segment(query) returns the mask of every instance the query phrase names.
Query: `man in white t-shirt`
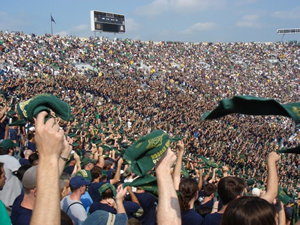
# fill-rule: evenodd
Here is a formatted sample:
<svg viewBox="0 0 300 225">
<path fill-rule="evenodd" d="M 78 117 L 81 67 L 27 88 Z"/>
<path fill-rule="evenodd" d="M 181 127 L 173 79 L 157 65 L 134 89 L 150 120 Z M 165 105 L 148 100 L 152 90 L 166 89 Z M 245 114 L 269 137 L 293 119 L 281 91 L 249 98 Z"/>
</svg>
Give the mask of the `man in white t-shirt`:
<svg viewBox="0 0 300 225">
<path fill-rule="evenodd" d="M 6 176 L 6 183 L 2 191 L 0 191 L 0 200 L 8 207 L 13 205 L 13 203 L 17 196 L 19 196 L 21 192 L 21 183 L 17 177 L 13 175 L 13 172 L 17 171 L 19 169 L 20 165 L 19 161 L 13 156 L 14 154 L 14 149 L 16 145 L 12 140 L 8 139 L 5 139 L 0 145 L 0 162 L 4 163 L 4 168 Z"/>
</svg>

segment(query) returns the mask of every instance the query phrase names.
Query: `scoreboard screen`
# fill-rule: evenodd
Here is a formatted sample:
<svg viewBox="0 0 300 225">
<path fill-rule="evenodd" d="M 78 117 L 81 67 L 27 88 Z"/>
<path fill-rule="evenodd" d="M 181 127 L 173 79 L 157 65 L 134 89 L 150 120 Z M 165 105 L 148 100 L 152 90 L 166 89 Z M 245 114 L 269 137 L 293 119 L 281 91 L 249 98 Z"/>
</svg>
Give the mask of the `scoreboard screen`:
<svg viewBox="0 0 300 225">
<path fill-rule="evenodd" d="M 91 30 L 94 31 L 112 32 L 115 33 L 125 33 L 125 19 L 124 15 L 122 15 L 111 13 L 96 11 L 91 11 Z"/>
</svg>

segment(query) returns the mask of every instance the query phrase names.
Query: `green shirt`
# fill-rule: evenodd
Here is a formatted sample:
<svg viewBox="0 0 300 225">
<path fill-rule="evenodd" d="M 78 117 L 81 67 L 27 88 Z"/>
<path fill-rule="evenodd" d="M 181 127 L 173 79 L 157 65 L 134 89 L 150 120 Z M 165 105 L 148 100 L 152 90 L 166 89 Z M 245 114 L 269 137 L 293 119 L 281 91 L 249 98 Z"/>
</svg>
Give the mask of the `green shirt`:
<svg viewBox="0 0 300 225">
<path fill-rule="evenodd" d="M 0 201 L 0 224 L 3 225 L 11 225 L 11 220 L 8 214 L 5 206 L 1 200 Z"/>
</svg>

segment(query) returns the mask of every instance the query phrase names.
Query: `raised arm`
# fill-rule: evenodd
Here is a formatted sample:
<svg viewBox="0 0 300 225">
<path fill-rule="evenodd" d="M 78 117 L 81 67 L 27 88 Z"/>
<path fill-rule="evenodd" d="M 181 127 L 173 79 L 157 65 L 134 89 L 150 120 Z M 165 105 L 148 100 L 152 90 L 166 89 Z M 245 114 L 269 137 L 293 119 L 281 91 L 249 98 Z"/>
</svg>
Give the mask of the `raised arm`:
<svg viewBox="0 0 300 225">
<path fill-rule="evenodd" d="M 174 185 L 170 171 L 170 169 L 174 163 L 176 159 L 175 154 L 169 148 L 164 154 L 156 166 L 156 172 L 158 187 L 159 202 L 158 203 L 157 220 L 158 224 L 166 224 L 166 225 L 170 224 L 172 225 L 181 224 L 181 216 L 178 198 Z"/>
<path fill-rule="evenodd" d="M 268 156 L 267 161 L 268 172 L 267 185 L 267 189 L 266 194 L 265 194 L 261 197 L 266 200 L 270 203 L 272 204 L 277 195 L 278 191 L 278 178 L 277 174 L 276 163 L 279 159 L 279 155 L 275 152 L 271 152 Z"/>
<path fill-rule="evenodd" d="M 123 160 L 121 157 L 118 162 L 117 168 L 116 171 L 114 178 L 110 180 L 110 183 L 113 184 L 117 183 L 120 179 L 120 175 L 122 174 L 120 174 L 122 163 L 123 165 Z"/>
<path fill-rule="evenodd" d="M 180 178 L 181 171 L 182 165 L 182 160 L 184 153 L 184 144 L 182 140 L 180 140 L 177 145 L 178 149 L 178 152 L 176 164 L 173 176 L 173 182 L 176 190 L 179 190 Z"/>
<path fill-rule="evenodd" d="M 63 149 L 67 144 L 67 140 L 65 139 L 64 132 L 55 121 L 52 117 L 45 123 L 46 112 L 40 112 L 35 121 L 35 131 L 36 129 L 35 138 L 37 147 L 39 151 L 39 164 L 37 170 L 37 189 L 36 200 L 31 220 L 31 225 L 50 224 L 48 225 L 56 224 L 60 224 L 60 200 L 59 179 L 60 175 L 59 170 L 59 157 Z"/>
<path fill-rule="evenodd" d="M 199 169 L 197 175 L 198 173 L 198 191 L 202 190 L 203 182 L 203 169 Z"/>
</svg>

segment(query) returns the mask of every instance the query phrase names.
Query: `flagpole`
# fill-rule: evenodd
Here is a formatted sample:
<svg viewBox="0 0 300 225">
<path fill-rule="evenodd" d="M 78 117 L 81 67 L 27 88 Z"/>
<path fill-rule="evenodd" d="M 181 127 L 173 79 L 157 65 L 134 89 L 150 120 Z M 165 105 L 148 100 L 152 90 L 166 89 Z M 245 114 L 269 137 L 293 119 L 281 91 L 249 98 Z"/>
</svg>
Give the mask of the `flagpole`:
<svg viewBox="0 0 300 225">
<path fill-rule="evenodd" d="M 50 13 L 50 17 L 51 27 L 51 34 L 53 37 L 53 31 L 52 18 L 52 13 Z"/>
</svg>

